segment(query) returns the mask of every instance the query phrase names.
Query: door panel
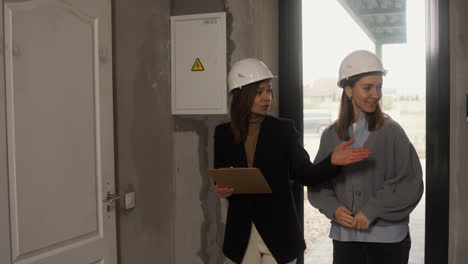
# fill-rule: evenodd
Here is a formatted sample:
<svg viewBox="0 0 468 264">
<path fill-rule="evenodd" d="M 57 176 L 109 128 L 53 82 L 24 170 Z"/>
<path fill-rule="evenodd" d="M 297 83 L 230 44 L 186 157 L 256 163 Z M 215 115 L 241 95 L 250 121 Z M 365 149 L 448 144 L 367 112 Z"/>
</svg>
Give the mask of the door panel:
<svg viewBox="0 0 468 264">
<path fill-rule="evenodd" d="M 76 0 L 67 2 L 51 0 L 6 1 L 4 8 L 7 140 L 11 247 L 13 263 L 115 263 L 115 210 L 104 201 L 107 192 L 114 191 L 111 63 L 110 52 L 111 43 L 110 32 L 110 1 Z"/>
</svg>

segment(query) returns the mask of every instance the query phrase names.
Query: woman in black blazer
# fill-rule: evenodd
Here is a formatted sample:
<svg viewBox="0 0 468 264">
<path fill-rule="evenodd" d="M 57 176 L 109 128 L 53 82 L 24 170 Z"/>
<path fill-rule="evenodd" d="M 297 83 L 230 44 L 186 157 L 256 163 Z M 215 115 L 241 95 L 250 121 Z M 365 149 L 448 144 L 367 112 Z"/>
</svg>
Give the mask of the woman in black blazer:
<svg viewBox="0 0 468 264">
<path fill-rule="evenodd" d="M 311 163 L 308 155 L 300 143 L 299 136 L 292 121 L 267 115 L 272 99 L 271 79 L 275 78 L 264 63 L 257 59 L 247 58 L 234 64 L 228 76 L 228 85 L 232 96 L 230 114 L 231 122 L 217 126 L 215 131 L 214 150 L 215 168 L 238 167 L 255 167 L 260 169 L 272 190 L 272 194 L 233 194 L 234 189 L 215 186 L 217 195 L 228 199 L 229 204 L 223 249 L 225 256 L 235 263 L 249 264 L 284 263 L 295 263 L 296 258 L 305 248 L 305 243 L 300 230 L 290 183 L 291 178 L 300 183 L 307 186 L 315 185 L 337 175 L 340 165 L 344 165 L 362 160 L 370 155 L 369 149 L 344 149 L 354 142 L 350 141 L 339 146 L 323 161 L 315 165 Z"/>
</svg>

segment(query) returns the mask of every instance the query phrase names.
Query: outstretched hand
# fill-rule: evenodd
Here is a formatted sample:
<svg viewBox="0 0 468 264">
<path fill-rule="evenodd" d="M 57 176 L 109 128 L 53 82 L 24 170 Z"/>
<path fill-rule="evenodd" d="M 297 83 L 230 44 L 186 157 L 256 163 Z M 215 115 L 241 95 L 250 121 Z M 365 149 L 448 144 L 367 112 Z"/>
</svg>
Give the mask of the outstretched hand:
<svg viewBox="0 0 468 264">
<path fill-rule="evenodd" d="M 369 149 L 365 148 L 345 148 L 348 146 L 352 145 L 354 142 L 354 140 L 350 140 L 341 144 L 336 147 L 332 154 L 331 161 L 332 165 L 346 165 L 360 161 L 370 156 L 371 152 Z"/>
</svg>

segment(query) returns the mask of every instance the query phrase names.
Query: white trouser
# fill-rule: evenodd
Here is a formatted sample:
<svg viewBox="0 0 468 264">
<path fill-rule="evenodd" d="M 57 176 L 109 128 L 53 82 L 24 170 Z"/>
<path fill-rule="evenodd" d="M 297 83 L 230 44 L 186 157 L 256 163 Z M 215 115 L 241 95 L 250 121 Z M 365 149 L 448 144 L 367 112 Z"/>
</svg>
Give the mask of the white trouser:
<svg viewBox="0 0 468 264">
<path fill-rule="evenodd" d="M 243 260 L 241 264 L 278 264 L 268 249 L 253 223 L 252 222 L 252 227 L 248 245 Z M 296 260 L 291 261 L 286 264 L 295 264 Z M 228 263 L 233 263 L 232 261 L 228 261 Z"/>
</svg>

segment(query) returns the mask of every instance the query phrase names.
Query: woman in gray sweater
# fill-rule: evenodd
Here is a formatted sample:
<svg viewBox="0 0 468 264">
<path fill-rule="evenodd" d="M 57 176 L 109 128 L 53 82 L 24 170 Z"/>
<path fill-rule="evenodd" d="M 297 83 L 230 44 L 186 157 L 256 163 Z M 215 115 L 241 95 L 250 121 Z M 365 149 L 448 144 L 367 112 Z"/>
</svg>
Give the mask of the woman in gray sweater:
<svg viewBox="0 0 468 264">
<path fill-rule="evenodd" d="M 379 102 L 382 95 L 382 78 L 386 72 L 377 56 L 368 51 L 358 50 L 347 56 L 343 61 L 340 67 L 338 86 L 343 89 L 338 119 L 322 134 L 320 146 L 315 162 L 319 162 L 338 145 L 353 138 L 355 142 L 351 147 L 358 148 L 363 147 L 371 149 L 373 155 L 365 160 L 342 168 L 339 175 L 320 187 L 309 188 L 308 195 L 311 204 L 332 220 L 330 236 L 333 240 L 333 263 L 359 264 L 388 263 L 394 264 L 407 263 L 411 244 L 408 222 L 411 211 L 416 207 L 423 193 L 422 169 L 417 153 L 400 125 L 382 112 Z"/>
</svg>

